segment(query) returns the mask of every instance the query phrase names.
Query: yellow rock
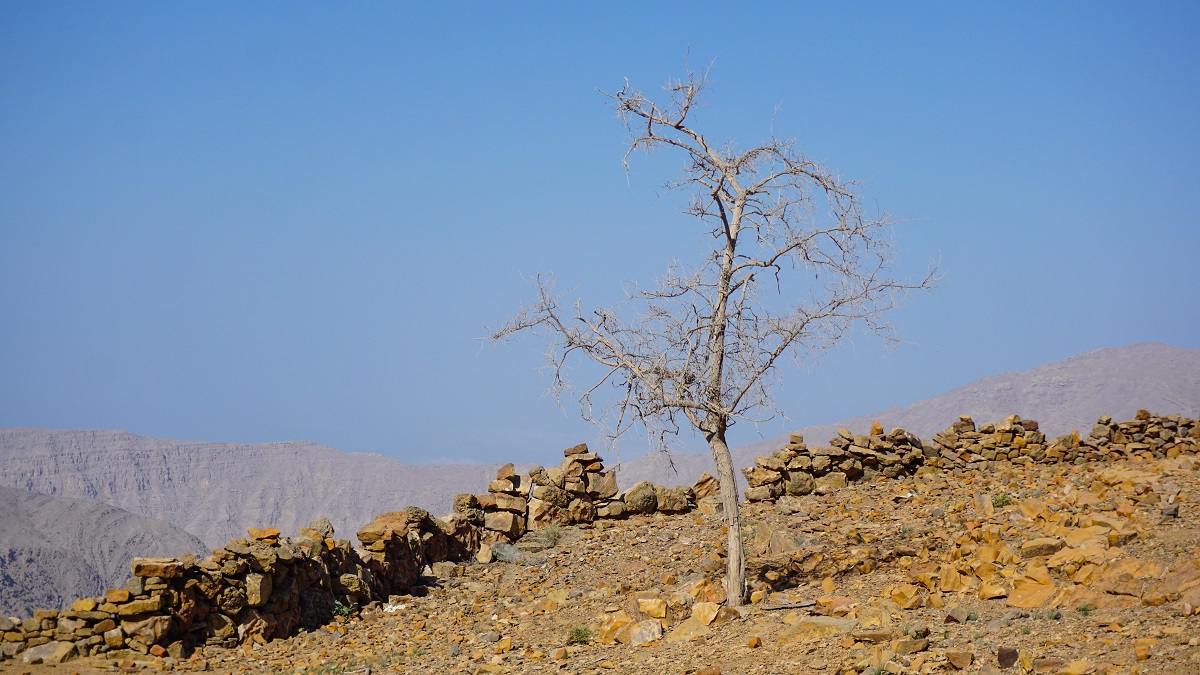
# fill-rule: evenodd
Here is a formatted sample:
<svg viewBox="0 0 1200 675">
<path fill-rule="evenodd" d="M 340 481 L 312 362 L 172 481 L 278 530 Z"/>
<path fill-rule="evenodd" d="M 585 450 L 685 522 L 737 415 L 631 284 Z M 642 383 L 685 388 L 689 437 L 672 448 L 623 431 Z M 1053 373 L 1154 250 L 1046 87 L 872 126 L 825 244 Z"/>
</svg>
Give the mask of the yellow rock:
<svg viewBox="0 0 1200 675">
<path fill-rule="evenodd" d="M 1059 671 L 1059 675 L 1087 675 L 1095 671 L 1095 666 L 1089 660 L 1085 659 L 1084 660 L 1074 661 L 1070 663 L 1063 669 Z"/>
<path fill-rule="evenodd" d="M 262 529 L 254 528 L 248 528 L 248 534 L 253 539 L 261 541 L 273 540 L 278 538 L 281 531 L 276 528 L 266 528 Z"/>
<path fill-rule="evenodd" d="M 720 609 L 719 605 L 709 602 L 697 602 L 692 607 L 691 618 L 695 619 L 699 624 L 706 626 L 710 625 L 716 617 Z M 793 613 L 784 618 L 785 624 L 789 618 Z"/>
<path fill-rule="evenodd" d="M 95 610 L 97 603 L 94 598 L 83 598 L 76 600 L 72 603 L 71 608 L 73 611 L 82 612 L 86 611 L 89 612 Z"/>
<path fill-rule="evenodd" d="M 667 605 L 666 601 L 660 598 L 641 598 L 637 600 L 638 610 L 650 617 L 661 619 L 666 617 L 667 611 Z"/>
<path fill-rule="evenodd" d="M 940 581 L 939 590 L 944 593 L 949 592 L 964 592 L 969 590 L 971 585 L 971 580 L 964 575 L 960 574 L 954 566 L 948 563 L 943 563 L 939 570 Z"/>
<path fill-rule="evenodd" d="M 1007 597 L 1008 593 L 1007 589 L 1002 585 L 994 582 L 984 582 L 980 587 L 978 594 L 979 599 L 991 599 Z"/>
<path fill-rule="evenodd" d="M 1150 650 L 1158 641 L 1156 638 L 1142 638 L 1134 641 L 1135 655 L 1138 660 L 1145 660 L 1149 659 L 1151 655 Z"/>
<path fill-rule="evenodd" d="M 702 637 L 711 633 L 711 629 L 707 625 L 703 624 L 693 616 L 679 623 L 673 630 L 666 634 L 664 640 L 669 643 L 683 642 Z"/>
<path fill-rule="evenodd" d="M 888 590 L 888 596 L 902 609 L 912 609 L 919 608 L 924 602 L 921 591 L 918 587 L 912 584 L 900 584 Z"/>
<path fill-rule="evenodd" d="M 603 644 L 613 644 L 617 639 L 618 632 L 632 623 L 631 617 L 625 611 L 618 611 L 618 612 L 607 614 L 602 621 L 596 635 L 596 642 Z"/>
<path fill-rule="evenodd" d="M 1107 546 L 1108 542 L 1107 535 L 1111 528 L 1097 525 L 1095 526 L 1074 529 L 1065 533 L 1064 538 L 1068 546 L 1080 548 L 1093 545 L 1100 545 Z"/>
<path fill-rule="evenodd" d="M 981 581 L 988 582 L 995 580 L 998 573 L 995 565 L 989 562 L 985 562 L 977 559 L 972 562 L 972 564 L 975 574 Z"/>
<path fill-rule="evenodd" d="M 1042 515 L 1046 512 L 1046 505 L 1037 499 L 1028 499 L 1018 504 L 1018 508 L 1025 517 L 1029 519 L 1035 519 Z"/>
<path fill-rule="evenodd" d="M 506 653 L 512 649 L 511 637 L 505 637 L 494 644 L 494 654 L 502 654 Z"/>
<path fill-rule="evenodd" d="M 1013 589 L 1007 600 L 1009 606 L 1020 608 L 1033 608 L 1040 607 L 1054 596 L 1057 589 L 1050 578 L 1048 570 L 1042 566 L 1030 565 L 1026 570 L 1025 574 L 1015 580 L 1013 585 Z"/>
</svg>

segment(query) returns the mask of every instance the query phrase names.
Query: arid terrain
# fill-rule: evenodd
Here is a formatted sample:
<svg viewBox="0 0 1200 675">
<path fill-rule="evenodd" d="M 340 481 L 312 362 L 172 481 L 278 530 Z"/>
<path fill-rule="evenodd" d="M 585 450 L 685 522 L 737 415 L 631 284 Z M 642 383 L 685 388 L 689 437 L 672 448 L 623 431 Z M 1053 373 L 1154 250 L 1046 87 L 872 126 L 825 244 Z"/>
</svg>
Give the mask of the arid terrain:
<svg viewBox="0 0 1200 675">
<path fill-rule="evenodd" d="M 75 673 L 175 669 L 191 671 L 277 673 L 679 673 L 1117 673 L 1190 674 L 1200 670 L 1200 521 L 1195 510 L 1200 487 L 1200 458 L 1188 455 L 1057 465 L 1004 466 L 995 472 L 932 472 L 916 477 L 872 478 L 832 492 L 743 505 L 754 601 L 738 612 L 722 607 L 721 516 L 699 513 L 645 516 L 531 533 L 490 563 L 438 563 L 420 591 L 355 611 L 315 631 L 265 643 L 252 641 L 236 649 L 205 647 L 187 659 L 152 657 L 75 660 L 55 667 L 8 661 L 0 669 L 23 673 Z"/>
</svg>

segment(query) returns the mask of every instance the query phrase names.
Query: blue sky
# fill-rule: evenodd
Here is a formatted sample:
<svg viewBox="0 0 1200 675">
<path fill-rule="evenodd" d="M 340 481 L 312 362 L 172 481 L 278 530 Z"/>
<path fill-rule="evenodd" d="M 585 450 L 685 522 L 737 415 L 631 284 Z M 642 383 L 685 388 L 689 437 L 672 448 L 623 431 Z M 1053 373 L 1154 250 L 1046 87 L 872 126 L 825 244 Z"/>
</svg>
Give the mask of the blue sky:
<svg viewBox="0 0 1200 675">
<path fill-rule="evenodd" d="M 891 318 L 907 342 L 888 356 L 877 341 L 858 336 L 813 368 L 787 371 L 778 400 L 791 419 L 732 432 L 734 444 L 927 398 L 984 376 L 1038 365 L 1093 349 L 1149 341 L 1200 348 L 1197 188 L 1200 183 L 1200 11 L 1194 3 L 786 3 L 737 7 L 724 3 L 529 3 L 525 4 L 5 2 L 0 11 L 0 427 L 115 428 L 162 437 L 245 442 L 303 439 L 410 461 L 549 461 L 566 445 L 597 438 L 594 431 L 548 398 L 536 341 L 484 346 L 477 339 L 530 296 L 524 277 L 545 270 L 593 300 L 615 300 L 623 280 L 651 281 L 671 260 L 695 252 L 701 231 L 678 211 L 682 197 L 658 189 L 681 165 L 668 153 L 636 158 L 628 175 L 621 166 L 624 136 L 598 90 L 632 84 L 652 92 L 686 66 L 711 64 L 712 90 L 695 123 L 713 137 L 751 145 L 774 129 L 862 185 L 868 204 L 905 221 L 895 232 L 904 270 L 914 274 L 939 257 L 944 277 L 935 294 L 916 296 Z M 626 459 L 646 447 L 634 437 L 623 445 Z"/>
</svg>

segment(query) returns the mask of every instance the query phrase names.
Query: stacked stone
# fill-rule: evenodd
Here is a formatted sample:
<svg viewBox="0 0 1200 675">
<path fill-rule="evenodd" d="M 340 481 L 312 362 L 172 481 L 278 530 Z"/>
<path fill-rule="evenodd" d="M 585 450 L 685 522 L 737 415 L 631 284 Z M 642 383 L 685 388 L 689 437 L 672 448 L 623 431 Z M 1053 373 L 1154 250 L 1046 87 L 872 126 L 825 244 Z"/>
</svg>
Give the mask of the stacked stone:
<svg viewBox="0 0 1200 675">
<path fill-rule="evenodd" d="M 520 538 L 526 531 L 527 502 L 531 491 L 532 484 L 529 476 L 516 473 L 513 464 L 509 463 L 499 469 L 495 479 L 488 485 L 488 492 L 477 496 L 477 500 L 484 514 L 483 544 L 488 545 L 498 542 L 511 542 Z"/>
<path fill-rule="evenodd" d="M 977 430 L 970 416 L 964 415 L 950 428 L 934 437 L 933 454 L 927 451 L 925 464 L 944 469 L 982 470 L 988 468 L 992 462 L 1007 461 L 1016 464 L 1041 463 L 1080 463 L 1135 456 L 1171 457 L 1200 451 L 1200 424 L 1195 420 L 1178 415 L 1162 416 L 1139 410 L 1134 420 L 1117 423 L 1108 415 L 1101 416 L 1085 438 L 1075 430 L 1048 443 L 1036 422 L 1011 415 L 1001 422 L 981 425 Z"/>
<path fill-rule="evenodd" d="M 55 664 L 75 657 L 105 654 L 115 658 L 132 652 L 179 658 L 201 644 L 232 646 L 251 639 L 267 640 L 292 635 L 301 627 L 313 630 L 331 621 L 338 606 L 351 607 L 387 599 L 389 593 L 401 591 L 417 583 L 422 567 L 435 561 L 464 558 L 474 550 L 454 537 L 454 525 L 438 522 L 417 508 L 381 516 L 358 533 L 367 553 L 362 557 L 347 540 L 335 541 L 332 527 L 324 518 L 312 523 L 294 540 L 280 537 L 279 529 L 250 529 L 248 538 L 234 539 L 202 561 L 189 554 L 178 558 L 136 558 L 132 563 L 132 575 L 123 588 L 108 590 L 102 597 L 77 599 L 66 611 L 37 610 L 32 618 L 16 621 L 0 618 L 0 654 L 3 658 L 18 657 Z"/>
<path fill-rule="evenodd" d="M 478 524 L 468 517 L 457 514 L 443 519 L 432 518 L 424 509 L 410 507 L 401 511 L 381 514 L 356 534 L 366 551 L 365 560 L 370 571 L 373 596 L 384 597 L 403 590 L 415 582 L 423 568 L 436 562 L 451 560 L 468 560 L 478 549 L 480 540 Z"/>
<path fill-rule="evenodd" d="M 1017 464 L 1036 462 L 1059 461 L 1048 453 L 1044 435 L 1035 420 L 1023 420 L 1015 413 L 994 424 L 984 424 L 977 429 L 972 417 L 964 414 L 949 428 L 934 436 L 932 451 L 927 453 L 926 465 L 946 469 L 982 470 L 987 468 L 990 462 L 1007 461 Z"/>
<path fill-rule="evenodd" d="M 483 528 L 482 543 L 514 542 L 526 532 L 543 529 L 552 525 L 569 525 L 593 522 L 597 519 L 617 519 L 630 514 L 665 513 L 682 513 L 690 509 L 697 499 L 694 489 L 684 486 L 669 488 L 642 482 L 619 494 L 615 471 L 605 471 L 602 458 L 584 443 L 563 450 L 564 460 L 556 467 L 533 466 L 527 474 L 517 474 L 512 463 L 502 467 L 485 495 L 458 495 L 454 509 L 461 514 L 481 513 Z"/>
<path fill-rule="evenodd" d="M 1117 423 L 1108 415 L 1101 416 L 1086 437 L 1081 439 L 1077 433 L 1068 434 L 1055 440 L 1047 451 L 1048 461 L 1084 462 L 1138 456 L 1146 458 L 1172 458 L 1184 453 L 1195 453 L 1200 451 L 1200 424 L 1195 420 L 1178 415 L 1162 416 L 1152 414 L 1145 410 L 1138 410 L 1134 420 Z"/>
<path fill-rule="evenodd" d="M 915 472 L 924 460 L 923 442 L 916 436 L 898 428 L 884 435 L 881 424 L 875 423 L 868 434 L 853 434 L 843 427 L 827 446 L 808 447 L 800 433 L 791 434 L 788 445 L 768 455 L 755 458 L 755 465 L 742 470 L 749 486 L 745 492 L 746 501 L 771 501 L 784 495 L 799 496 L 814 492 L 826 494 L 866 475 L 876 472 L 892 477 Z"/>
<path fill-rule="evenodd" d="M 667 514 L 685 513 L 696 503 L 697 497 L 693 488 L 686 486 L 667 487 L 653 484 L 643 480 L 623 492 L 620 499 L 624 505 L 625 513 L 632 514 L 652 514 L 657 512 Z"/>
<path fill-rule="evenodd" d="M 617 486 L 615 472 L 604 470 L 603 460 L 597 453 L 591 452 L 585 443 L 563 450 L 564 458 L 557 467 L 545 468 L 537 465 L 529 471 L 533 485 L 530 496 L 527 524 L 529 530 L 540 530 L 552 525 L 563 525 L 594 522 L 597 518 L 618 518 L 625 514 L 624 504 L 616 500 Z"/>
</svg>

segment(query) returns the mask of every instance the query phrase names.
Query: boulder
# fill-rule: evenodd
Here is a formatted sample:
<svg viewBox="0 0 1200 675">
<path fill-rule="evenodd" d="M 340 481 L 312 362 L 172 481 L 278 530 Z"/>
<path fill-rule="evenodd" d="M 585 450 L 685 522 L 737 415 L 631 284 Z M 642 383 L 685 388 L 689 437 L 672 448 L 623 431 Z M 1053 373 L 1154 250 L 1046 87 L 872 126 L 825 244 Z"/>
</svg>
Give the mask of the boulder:
<svg viewBox="0 0 1200 675">
<path fill-rule="evenodd" d="M 615 472 L 609 471 L 598 473 L 589 473 L 585 474 L 585 480 L 587 492 L 595 499 L 608 499 L 613 497 L 617 494 L 618 490 Z"/>
<path fill-rule="evenodd" d="M 29 648 L 21 654 L 22 662 L 29 664 L 59 664 L 78 657 L 77 646 L 72 642 L 61 642 L 55 641 Z"/>
<path fill-rule="evenodd" d="M 654 485 L 649 482 L 644 481 L 636 484 L 624 492 L 622 498 L 627 513 L 640 514 L 647 514 L 652 513 L 658 508 L 657 495 Z"/>
<path fill-rule="evenodd" d="M 526 513 L 527 502 L 523 497 L 504 494 L 496 494 L 495 497 L 497 509 L 522 515 Z"/>
<path fill-rule="evenodd" d="M 134 558 L 131 563 L 132 575 L 136 577 L 157 577 L 166 579 L 182 577 L 183 572 L 183 566 L 178 560 L 171 558 Z"/>
<path fill-rule="evenodd" d="M 549 502 L 534 498 L 528 502 L 528 529 L 537 530 L 543 529 L 552 524 L 563 525 L 571 525 L 571 515 L 567 510 Z"/>
<path fill-rule="evenodd" d="M 814 490 L 815 485 L 815 481 L 811 474 L 801 471 L 792 471 L 788 473 L 787 479 L 784 484 L 784 491 L 787 495 L 796 496 L 801 496 L 809 494 Z"/>
<path fill-rule="evenodd" d="M 545 485 L 539 484 L 534 487 L 531 493 L 533 499 L 544 501 L 560 508 L 566 508 L 571 500 L 571 495 L 564 490 L 553 485 Z"/>
<path fill-rule="evenodd" d="M 525 519 L 517 514 L 507 511 L 485 513 L 485 519 L 484 528 L 488 530 L 501 533 L 514 539 L 519 537 L 524 531 Z"/>
<path fill-rule="evenodd" d="M 693 491 L 697 500 L 710 496 L 719 494 L 720 484 L 718 480 L 705 471 L 696 481 L 693 486 Z"/>
<path fill-rule="evenodd" d="M 690 488 L 681 486 L 672 488 L 667 488 L 663 486 L 656 486 L 655 493 L 657 504 L 657 511 L 670 514 L 685 513 L 689 507 L 689 497 L 692 493 Z"/>
</svg>

